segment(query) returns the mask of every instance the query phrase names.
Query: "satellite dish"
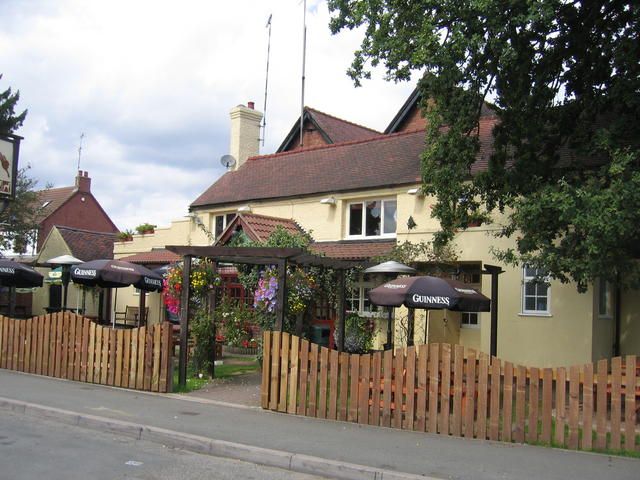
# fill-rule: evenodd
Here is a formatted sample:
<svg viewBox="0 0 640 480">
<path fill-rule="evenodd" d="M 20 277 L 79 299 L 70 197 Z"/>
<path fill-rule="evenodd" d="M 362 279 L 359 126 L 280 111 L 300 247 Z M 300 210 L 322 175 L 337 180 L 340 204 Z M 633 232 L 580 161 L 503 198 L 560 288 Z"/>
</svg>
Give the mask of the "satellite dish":
<svg viewBox="0 0 640 480">
<path fill-rule="evenodd" d="M 231 155 L 226 154 L 228 155 L 223 155 L 220 160 L 221 164 L 227 169 L 234 166 L 236 163 L 236 159 Z"/>
</svg>

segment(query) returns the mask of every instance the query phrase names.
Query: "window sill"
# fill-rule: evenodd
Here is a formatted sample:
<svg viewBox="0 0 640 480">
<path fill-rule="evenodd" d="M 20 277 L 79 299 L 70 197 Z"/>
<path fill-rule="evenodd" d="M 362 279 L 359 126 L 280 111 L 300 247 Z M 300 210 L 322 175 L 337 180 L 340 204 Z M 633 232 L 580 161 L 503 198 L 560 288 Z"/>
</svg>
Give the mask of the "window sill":
<svg viewBox="0 0 640 480">
<path fill-rule="evenodd" d="M 480 330 L 480 326 L 478 325 L 463 325 L 465 324 L 461 325 L 461 329 L 476 330 Z"/>
<path fill-rule="evenodd" d="M 539 312 L 541 313 L 529 312 L 522 312 L 518 313 L 518 316 L 523 317 L 553 317 L 553 315 L 549 313 Z"/>
</svg>

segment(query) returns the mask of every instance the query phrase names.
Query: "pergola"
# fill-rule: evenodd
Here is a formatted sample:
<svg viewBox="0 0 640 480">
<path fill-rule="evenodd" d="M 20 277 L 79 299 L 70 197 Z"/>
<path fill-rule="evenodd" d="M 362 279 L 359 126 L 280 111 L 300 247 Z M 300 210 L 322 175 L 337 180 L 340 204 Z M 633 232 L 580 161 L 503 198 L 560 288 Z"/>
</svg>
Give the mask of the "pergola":
<svg viewBox="0 0 640 480">
<path fill-rule="evenodd" d="M 345 322 L 345 270 L 360 266 L 362 262 L 349 261 L 314 255 L 300 248 L 246 247 L 202 246 L 166 246 L 166 249 L 183 257 L 183 285 L 189 285 L 191 270 L 192 257 L 212 259 L 216 263 L 226 263 L 260 265 L 276 265 L 278 272 L 278 285 L 276 309 L 276 329 L 282 331 L 284 327 L 286 290 L 286 269 L 288 265 L 310 266 L 335 269 L 338 274 L 338 350 L 343 352 L 344 346 Z M 182 292 L 181 304 L 180 329 L 179 384 L 183 386 L 186 382 L 188 327 L 189 309 L 189 289 L 185 288 Z"/>
</svg>

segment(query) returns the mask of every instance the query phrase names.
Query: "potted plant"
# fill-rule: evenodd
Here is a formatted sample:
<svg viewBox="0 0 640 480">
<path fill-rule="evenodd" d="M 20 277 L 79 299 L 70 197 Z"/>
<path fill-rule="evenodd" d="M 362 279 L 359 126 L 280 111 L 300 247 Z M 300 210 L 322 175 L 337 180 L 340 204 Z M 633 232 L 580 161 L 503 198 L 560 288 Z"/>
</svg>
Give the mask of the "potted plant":
<svg viewBox="0 0 640 480">
<path fill-rule="evenodd" d="M 128 229 L 126 230 L 118 233 L 117 237 L 119 241 L 124 242 L 132 241 L 133 239 L 133 231 L 132 231 Z"/>
<path fill-rule="evenodd" d="M 150 234 L 154 233 L 156 226 L 148 223 L 144 223 L 139 225 L 135 228 L 138 234 L 144 235 L 145 234 Z"/>
</svg>

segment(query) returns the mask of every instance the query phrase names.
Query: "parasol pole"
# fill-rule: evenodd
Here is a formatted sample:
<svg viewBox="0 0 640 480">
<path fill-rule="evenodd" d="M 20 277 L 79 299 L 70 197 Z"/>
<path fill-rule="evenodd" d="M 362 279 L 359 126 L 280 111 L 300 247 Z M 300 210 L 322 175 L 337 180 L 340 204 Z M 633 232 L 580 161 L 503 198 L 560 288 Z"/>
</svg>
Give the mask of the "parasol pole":
<svg viewBox="0 0 640 480">
<path fill-rule="evenodd" d="M 117 307 L 117 293 L 118 291 L 116 287 L 114 297 L 114 302 L 113 307 L 110 312 L 112 316 L 112 328 L 116 329 L 115 328 L 115 310 Z"/>
<path fill-rule="evenodd" d="M 392 308 L 393 307 L 389 306 L 387 324 L 387 342 L 385 345 L 385 350 L 388 350 L 393 348 L 392 334 Z"/>
</svg>

